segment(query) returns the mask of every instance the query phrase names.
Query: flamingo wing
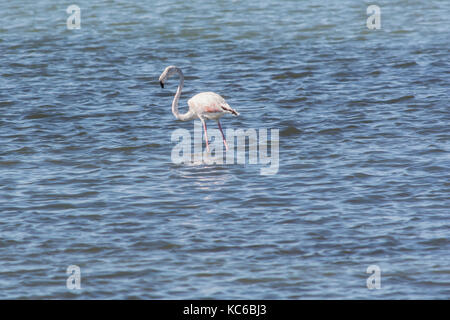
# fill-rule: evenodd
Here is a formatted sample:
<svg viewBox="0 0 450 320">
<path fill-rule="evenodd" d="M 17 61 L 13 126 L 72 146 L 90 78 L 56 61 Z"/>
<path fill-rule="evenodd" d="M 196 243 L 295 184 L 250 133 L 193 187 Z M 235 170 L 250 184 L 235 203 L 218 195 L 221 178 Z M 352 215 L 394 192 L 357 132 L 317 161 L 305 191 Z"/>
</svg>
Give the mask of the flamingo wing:
<svg viewBox="0 0 450 320">
<path fill-rule="evenodd" d="M 203 115 L 208 118 L 213 118 L 220 117 L 224 113 L 230 113 L 236 115 L 240 114 L 237 112 L 228 105 L 223 97 L 213 92 L 202 92 L 189 99 L 188 103 L 189 107 L 195 111 L 199 115 Z"/>
</svg>

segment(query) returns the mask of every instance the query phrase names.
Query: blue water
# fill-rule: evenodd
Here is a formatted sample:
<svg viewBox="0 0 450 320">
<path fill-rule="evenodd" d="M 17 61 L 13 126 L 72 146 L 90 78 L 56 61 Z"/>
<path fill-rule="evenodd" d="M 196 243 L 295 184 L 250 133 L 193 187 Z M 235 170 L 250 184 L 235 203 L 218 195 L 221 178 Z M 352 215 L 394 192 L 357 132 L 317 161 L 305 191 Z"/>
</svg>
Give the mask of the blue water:
<svg viewBox="0 0 450 320">
<path fill-rule="evenodd" d="M 56 4 L 52 1 L 0 1 L 0 299 L 450 299 L 450 130 L 449 94 L 450 62 L 449 1 L 259 1 L 84 1 Z M 194 133 L 194 122 L 177 122 L 170 109 L 177 78 L 161 89 L 157 79 L 167 65 L 179 65 L 186 77 L 179 110 L 186 112 L 186 100 L 201 91 L 217 91 L 241 116 L 224 116 L 221 121 L 224 129 L 279 129 L 279 171 L 273 175 L 260 175 L 260 164 L 175 164 L 170 157 L 175 144 L 170 137 L 178 127 Z M 381 30 L 368 30 L 366 9 L 371 3 L 381 7 Z M 71 3 L 81 7 L 81 29 L 68 30 L 66 9 Z M 81 289 L 66 288 L 68 265 L 81 267 Z M 367 289 L 368 266 L 377 264 L 381 271 L 381 289 Z"/>
</svg>

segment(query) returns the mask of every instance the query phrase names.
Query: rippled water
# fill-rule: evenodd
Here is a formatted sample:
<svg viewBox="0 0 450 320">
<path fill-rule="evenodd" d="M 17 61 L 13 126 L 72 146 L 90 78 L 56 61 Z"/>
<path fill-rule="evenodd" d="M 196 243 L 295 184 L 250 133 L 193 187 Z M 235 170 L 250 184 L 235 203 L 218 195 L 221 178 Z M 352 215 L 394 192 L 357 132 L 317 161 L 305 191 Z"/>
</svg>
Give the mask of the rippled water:
<svg viewBox="0 0 450 320">
<path fill-rule="evenodd" d="M 195 298 L 352 299 L 450 298 L 449 227 L 450 162 L 449 125 L 450 33 L 448 27 L 450 1 L 380 1 L 381 30 L 369 30 L 366 25 L 368 1 L 173 1 L 75 1 L 81 9 L 81 30 L 67 30 L 67 3 L 23 1 L 1 1 L 0 28 L 0 298 L 173 299 Z M 181 66 L 186 78 L 180 109 L 186 110 L 186 100 L 200 91 L 216 91 L 242 115 L 222 118 L 223 128 L 271 128 L 280 130 L 279 169 L 276 175 L 262 176 L 259 165 L 173 164 L 171 133 L 178 128 L 194 131 L 194 122 L 177 122 L 169 109 L 177 82 L 174 78 L 163 91 L 158 84 L 158 75 L 170 64 Z M 369 290 L 366 285 L 368 265 L 378 265 L 381 270 L 381 290 Z M 68 265 L 81 267 L 81 291 L 66 289 Z"/>
</svg>

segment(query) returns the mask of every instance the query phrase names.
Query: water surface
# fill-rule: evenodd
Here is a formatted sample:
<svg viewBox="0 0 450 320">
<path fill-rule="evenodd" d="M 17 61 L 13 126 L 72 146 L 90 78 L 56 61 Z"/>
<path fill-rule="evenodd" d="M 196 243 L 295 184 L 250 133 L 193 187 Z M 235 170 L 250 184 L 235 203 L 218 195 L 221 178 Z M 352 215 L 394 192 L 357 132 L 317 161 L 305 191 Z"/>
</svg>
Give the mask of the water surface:
<svg viewBox="0 0 450 320">
<path fill-rule="evenodd" d="M 448 1 L 381 1 L 381 30 L 369 30 L 366 25 L 368 1 L 183 1 L 76 1 L 81 10 L 81 30 L 67 30 L 67 6 L 47 0 L 35 1 L 1 1 L 0 42 L 0 299 L 203 299 L 448 299 L 450 295 L 449 239 L 450 177 L 449 48 Z M 280 130 L 279 171 L 271 176 L 260 175 L 260 165 L 178 165 L 171 162 L 172 132 L 179 127 L 193 132 L 194 122 L 177 122 L 169 110 L 178 80 L 172 79 L 162 91 L 157 78 L 167 65 L 181 66 L 187 78 L 179 109 L 186 110 L 186 100 L 200 91 L 215 91 L 242 115 L 222 118 L 223 128 L 272 128 Z M 81 267 L 81 291 L 66 289 L 66 269 L 70 264 Z M 381 267 L 381 290 L 367 290 L 368 265 Z"/>
</svg>

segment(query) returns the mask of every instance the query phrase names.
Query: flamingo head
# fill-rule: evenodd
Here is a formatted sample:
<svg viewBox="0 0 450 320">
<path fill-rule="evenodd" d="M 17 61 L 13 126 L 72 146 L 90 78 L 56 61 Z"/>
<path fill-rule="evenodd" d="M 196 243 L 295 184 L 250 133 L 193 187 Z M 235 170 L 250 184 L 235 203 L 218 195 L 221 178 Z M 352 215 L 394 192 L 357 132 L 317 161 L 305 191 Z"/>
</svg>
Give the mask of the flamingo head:
<svg viewBox="0 0 450 320">
<path fill-rule="evenodd" d="M 160 74 L 159 81 L 161 88 L 164 88 L 164 85 L 167 79 L 171 76 L 176 73 L 178 73 L 182 74 L 181 69 L 175 66 L 168 66 L 168 68 L 167 66 L 161 75 Z"/>
</svg>

